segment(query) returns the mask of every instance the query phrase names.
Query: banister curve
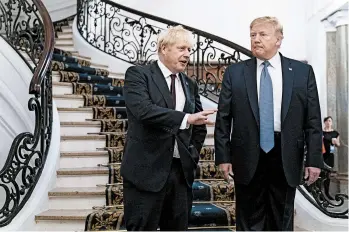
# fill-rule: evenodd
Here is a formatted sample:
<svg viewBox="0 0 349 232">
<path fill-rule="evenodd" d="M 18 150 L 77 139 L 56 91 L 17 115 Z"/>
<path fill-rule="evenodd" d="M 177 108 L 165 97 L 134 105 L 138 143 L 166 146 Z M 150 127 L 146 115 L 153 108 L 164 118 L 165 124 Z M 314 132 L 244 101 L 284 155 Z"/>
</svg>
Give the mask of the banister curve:
<svg viewBox="0 0 349 232">
<path fill-rule="evenodd" d="M 5 40 L 19 55 L 28 66 L 33 73 L 29 88 L 29 94 L 33 94 L 28 101 L 28 107 L 29 111 L 34 111 L 35 115 L 35 128 L 33 133 L 27 132 L 23 132 L 16 136 L 13 141 L 5 163 L 0 172 L 0 186 L 6 194 L 0 206 L 0 227 L 4 227 L 12 221 L 25 205 L 30 197 L 38 182 L 45 165 L 51 142 L 53 113 L 52 112 L 52 79 L 50 67 L 54 49 L 54 33 L 52 21 L 42 1 L 38 0 L 2 0 L 0 3 L 0 30 L 3 30 L 2 36 Z"/>
</svg>

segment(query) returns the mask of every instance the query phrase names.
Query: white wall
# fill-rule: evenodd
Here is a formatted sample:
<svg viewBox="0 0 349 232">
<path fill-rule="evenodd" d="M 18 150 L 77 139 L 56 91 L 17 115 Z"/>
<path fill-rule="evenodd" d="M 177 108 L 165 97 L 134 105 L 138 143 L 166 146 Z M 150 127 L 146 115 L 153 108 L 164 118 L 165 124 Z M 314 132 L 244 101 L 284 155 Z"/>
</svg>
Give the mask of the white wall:
<svg viewBox="0 0 349 232">
<path fill-rule="evenodd" d="M 29 84 L 33 73 L 15 51 L 0 37 L 0 62 L 1 66 L 0 79 L 0 135 L 1 139 L 0 146 L 0 170 L 2 167 L 7 157 L 14 138 L 20 133 L 27 131 L 33 132 L 34 126 L 34 121 L 35 113 L 28 110 L 28 101 L 30 97 L 29 93 Z"/>
<path fill-rule="evenodd" d="M 76 14 L 76 6 L 77 0 L 42 0 L 42 1 L 47 9 L 53 22 L 56 21 L 66 18 L 74 14 Z"/>
</svg>

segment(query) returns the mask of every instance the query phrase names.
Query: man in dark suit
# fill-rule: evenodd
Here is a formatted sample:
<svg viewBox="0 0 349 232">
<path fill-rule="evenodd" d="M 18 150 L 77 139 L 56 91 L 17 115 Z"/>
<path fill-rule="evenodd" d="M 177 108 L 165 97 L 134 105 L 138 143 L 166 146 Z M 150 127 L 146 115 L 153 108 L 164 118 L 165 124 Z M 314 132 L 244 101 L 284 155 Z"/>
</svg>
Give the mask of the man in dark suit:
<svg viewBox="0 0 349 232">
<path fill-rule="evenodd" d="M 215 128 L 215 159 L 227 180 L 233 175 L 236 192 L 236 222 L 237 230 L 293 230 L 293 224 L 294 202 L 296 187 L 301 182 L 304 162 L 304 141 L 307 146 L 307 151 L 305 167 L 305 178 L 308 184 L 313 183 L 318 177 L 323 164 L 321 149 L 322 138 L 320 108 L 316 83 L 312 66 L 287 58 L 278 52 L 283 38 L 283 28 L 275 17 L 264 17 L 253 20 L 250 26 L 251 48 L 254 58 L 230 66 L 225 70 L 219 102 Z"/>
<path fill-rule="evenodd" d="M 190 51 L 192 47 L 191 33 L 180 26 L 176 26 L 169 29 L 158 38 L 158 61 L 148 65 L 130 67 L 126 72 L 124 88 L 124 93 L 128 118 L 128 130 L 121 170 L 123 178 L 124 204 L 124 213 L 127 230 L 137 230 L 146 231 L 155 230 L 159 227 L 163 230 L 186 230 L 188 226 L 188 221 L 192 205 L 192 186 L 200 152 L 207 133 L 206 124 L 211 123 L 208 119 L 209 115 L 215 112 L 214 110 L 203 111 L 197 86 L 195 81 L 189 78 L 183 73 L 189 60 Z"/>
</svg>

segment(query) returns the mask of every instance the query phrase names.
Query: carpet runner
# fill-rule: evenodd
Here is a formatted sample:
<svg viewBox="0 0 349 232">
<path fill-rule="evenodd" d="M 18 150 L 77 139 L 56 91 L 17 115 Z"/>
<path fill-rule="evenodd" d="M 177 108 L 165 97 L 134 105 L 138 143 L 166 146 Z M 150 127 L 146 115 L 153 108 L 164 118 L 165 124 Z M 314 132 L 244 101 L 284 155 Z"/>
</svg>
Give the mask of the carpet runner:
<svg viewBox="0 0 349 232">
<path fill-rule="evenodd" d="M 128 125 L 127 117 L 123 95 L 123 87 L 124 81 L 120 79 L 110 78 L 108 70 L 101 69 L 97 69 L 90 67 L 91 63 L 80 59 L 71 57 L 71 53 L 63 51 L 59 49 L 55 49 L 51 69 L 59 73 L 61 82 L 71 83 L 73 87 L 73 94 L 83 95 L 84 101 L 84 107 L 92 107 L 93 115 L 93 121 L 101 121 L 100 133 L 106 136 L 105 148 L 100 148 L 107 151 L 109 156 L 108 163 L 104 164 L 99 164 L 99 166 L 108 168 L 109 172 L 108 182 L 105 186 L 105 206 L 96 206 L 93 213 L 89 214 L 86 219 L 85 226 L 85 231 L 112 230 L 125 230 L 125 226 L 123 214 L 123 193 L 122 178 L 120 174 L 120 165 L 123 155 L 123 148 L 125 141 Z M 196 171 L 196 179 L 193 185 L 193 189 L 194 201 L 189 222 L 190 226 L 189 230 L 208 231 L 230 231 L 235 229 L 235 215 L 234 184 L 225 182 L 222 175 L 214 164 L 214 148 L 211 146 L 204 146 L 201 151 L 199 164 Z"/>
</svg>

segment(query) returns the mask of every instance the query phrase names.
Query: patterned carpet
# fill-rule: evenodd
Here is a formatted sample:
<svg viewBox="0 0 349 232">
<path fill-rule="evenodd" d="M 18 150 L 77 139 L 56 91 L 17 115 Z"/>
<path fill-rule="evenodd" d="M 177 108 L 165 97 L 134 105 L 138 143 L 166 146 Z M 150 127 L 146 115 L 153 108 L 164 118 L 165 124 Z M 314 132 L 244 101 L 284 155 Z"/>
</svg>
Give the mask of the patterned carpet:
<svg viewBox="0 0 349 232">
<path fill-rule="evenodd" d="M 123 152 L 123 148 L 128 127 L 127 115 L 125 109 L 125 102 L 123 96 L 123 80 L 108 77 L 109 73 L 107 70 L 94 68 L 90 67 L 91 63 L 87 61 L 72 57 L 71 53 L 55 48 L 51 69 L 59 72 L 61 82 L 72 83 L 73 93 L 84 96 L 84 107 L 92 107 L 93 111 L 93 119 L 101 121 L 101 125 L 100 132 L 106 135 L 106 149 L 109 155 L 109 163 L 101 165 L 108 168 L 109 172 L 109 179 L 105 186 L 105 206 L 94 206 L 94 212 L 87 216 L 85 226 L 85 231 L 112 230 L 125 230 L 123 214 L 123 193 L 122 178 L 120 175 L 120 164 L 122 160 Z M 200 155 L 200 161 L 196 173 L 196 179 L 193 185 L 194 204 L 193 205 L 189 222 L 190 226 L 190 230 L 211 231 L 230 231 L 235 229 L 235 216 L 234 185 L 226 183 L 218 169 L 214 164 L 214 150 L 212 146 L 204 146 Z"/>
</svg>

